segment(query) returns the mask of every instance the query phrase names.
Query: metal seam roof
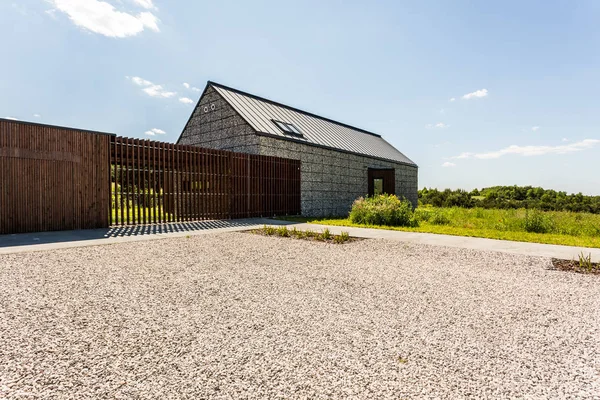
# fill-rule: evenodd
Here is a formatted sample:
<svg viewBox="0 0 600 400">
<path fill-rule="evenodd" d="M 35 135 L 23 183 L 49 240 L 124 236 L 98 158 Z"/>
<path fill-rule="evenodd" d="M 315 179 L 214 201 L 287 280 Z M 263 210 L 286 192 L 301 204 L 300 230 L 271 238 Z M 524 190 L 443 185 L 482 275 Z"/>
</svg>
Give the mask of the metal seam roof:
<svg viewBox="0 0 600 400">
<path fill-rule="evenodd" d="M 416 164 L 386 141 L 379 135 L 288 106 L 212 82 L 207 83 L 214 88 L 257 132 L 275 136 L 283 139 L 306 142 L 307 144 L 337 149 L 347 152 L 414 165 Z M 292 137 L 283 133 L 271 120 L 276 120 L 293 124 L 303 133 L 303 138 Z"/>
</svg>

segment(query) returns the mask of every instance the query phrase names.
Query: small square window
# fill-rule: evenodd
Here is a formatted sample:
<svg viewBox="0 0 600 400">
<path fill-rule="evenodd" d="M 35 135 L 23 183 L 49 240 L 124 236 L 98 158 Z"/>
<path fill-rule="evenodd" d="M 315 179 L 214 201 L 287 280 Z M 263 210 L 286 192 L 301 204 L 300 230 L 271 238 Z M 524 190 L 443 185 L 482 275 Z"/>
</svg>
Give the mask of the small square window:
<svg viewBox="0 0 600 400">
<path fill-rule="evenodd" d="M 302 137 L 303 135 L 299 129 L 294 125 L 290 123 L 287 123 L 275 120 L 272 120 L 277 126 L 280 129 L 286 134 L 290 134 L 289 135 Z"/>
</svg>

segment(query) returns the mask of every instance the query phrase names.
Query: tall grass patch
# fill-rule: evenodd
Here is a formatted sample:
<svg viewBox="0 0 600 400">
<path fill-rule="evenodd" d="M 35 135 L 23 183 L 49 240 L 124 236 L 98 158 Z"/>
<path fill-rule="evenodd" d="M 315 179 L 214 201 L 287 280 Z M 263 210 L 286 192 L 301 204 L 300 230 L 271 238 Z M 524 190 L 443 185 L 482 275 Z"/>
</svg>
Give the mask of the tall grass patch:
<svg viewBox="0 0 600 400">
<path fill-rule="evenodd" d="M 385 194 L 371 197 L 361 198 L 354 201 L 349 216 L 350 221 L 357 224 L 374 225 L 409 227 L 415 227 L 419 225 L 413 211 L 412 205 L 408 200 L 398 198 L 397 196 Z"/>
</svg>

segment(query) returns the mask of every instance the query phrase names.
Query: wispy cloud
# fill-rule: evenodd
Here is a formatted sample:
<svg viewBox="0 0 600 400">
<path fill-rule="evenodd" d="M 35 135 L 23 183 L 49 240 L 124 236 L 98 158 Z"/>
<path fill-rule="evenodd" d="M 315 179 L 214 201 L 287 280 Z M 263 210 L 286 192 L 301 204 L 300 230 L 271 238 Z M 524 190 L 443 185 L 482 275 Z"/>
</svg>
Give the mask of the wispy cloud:
<svg viewBox="0 0 600 400">
<path fill-rule="evenodd" d="M 487 97 L 488 93 L 488 90 L 486 89 L 481 89 L 474 92 L 469 93 L 462 96 L 463 99 L 468 100 L 476 98 L 480 98 Z"/>
<path fill-rule="evenodd" d="M 151 0 L 132 0 L 134 3 L 143 8 L 152 10 L 156 10 L 157 8 L 153 3 L 153 1 Z"/>
<path fill-rule="evenodd" d="M 145 132 L 145 134 L 150 136 L 154 136 L 158 134 L 158 135 L 162 135 L 166 134 L 166 132 L 162 130 L 157 128 L 153 128 Z"/>
<path fill-rule="evenodd" d="M 538 126 L 534 126 L 530 129 L 535 132 L 539 130 L 541 128 Z"/>
<path fill-rule="evenodd" d="M 40 118 L 43 117 L 39 114 L 37 113 L 32 115 L 36 118 Z"/>
<path fill-rule="evenodd" d="M 455 102 L 456 100 L 457 99 L 453 97 L 448 100 L 451 102 Z"/>
<path fill-rule="evenodd" d="M 444 129 L 449 127 L 449 125 L 447 125 L 441 122 L 434 124 L 427 124 L 425 127 L 428 129 Z"/>
<path fill-rule="evenodd" d="M 126 78 L 128 79 L 136 85 L 143 87 L 142 91 L 152 97 L 167 98 L 173 97 L 178 93 L 165 90 L 163 86 L 155 84 L 152 82 L 137 76 L 131 77 L 127 76 Z"/>
<path fill-rule="evenodd" d="M 158 24 L 159 20 L 153 13 L 146 11 L 140 13 L 136 15 L 121 11 L 116 10 L 114 6 L 106 2 L 98 0 L 46 0 L 58 10 L 66 14 L 74 24 L 82 28 L 91 32 L 114 38 L 123 38 L 136 35 L 147 29 L 157 32 L 160 31 Z M 148 0 L 141 0 L 143 2 L 147 4 Z"/>
<path fill-rule="evenodd" d="M 192 86 L 188 83 L 183 83 L 183 85 L 186 89 L 191 90 L 195 92 L 199 92 L 202 90 L 200 89 Z"/>
<path fill-rule="evenodd" d="M 456 165 L 455 163 L 449 162 L 444 162 L 442 165 L 442 167 L 446 168 L 451 167 L 455 167 Z"/>
<path fill-rule="evenodd" d="M 450 158 L 455 159 L 466 159 L 470 158 L 481 159 L 496 159 L 506 155 L 534 156 L 538 156 L 550 154 L 566 154 L 589 149 L 600 143 L 600 140 L 596 139 L 586 139 L 581 141 L 565 145 L 549 146 L 523 146 L 513 145 L 496 151 L 481 153 L 463 153 L 457 156 Z"/>
<path fill-rule="evenodd" d="M 126 77 L 129 79 L 134 83 L 140 86 L 148 86 L 153 85 L 153 83 L 149 81 L 139 77 L 135 76 L 136 77 L 130 77 L 132 78 Z"/>
<path fill-rule="evenodd" d="M 564 138 L 563 137 L 562 142 L 569 142 L 569 139 L 568 138 Z"/>
<path fill-rule="evenodd" d="M 180 97 L 182 98 L 179 98 L 179 100 L 181 103 L 188 104 L 192 104 L 195 102 L 192 99 L 184 97 Z"/>
<path fill-rule="evenodd" d="M 20 14 L 24 16 L 28 15 L 27 10 L 23 5 L 20 5 L 16 3 L 12 3 L 12 8 Z"/>
<path fill-rule="evenodd" d="M 153 85 L 143 89 L 144 92 L 150 96 L 153 97 L 171 98 L 177 94 L 176 92 L 171 92 L 164 90 L 163 86 L 159 85 Z"/>
</svg>

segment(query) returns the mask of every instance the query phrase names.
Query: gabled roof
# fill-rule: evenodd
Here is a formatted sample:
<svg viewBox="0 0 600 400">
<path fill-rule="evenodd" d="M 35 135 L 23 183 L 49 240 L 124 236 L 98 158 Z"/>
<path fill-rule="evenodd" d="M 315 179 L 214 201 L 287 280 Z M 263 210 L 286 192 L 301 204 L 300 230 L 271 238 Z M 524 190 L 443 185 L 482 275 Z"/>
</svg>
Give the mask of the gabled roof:
<svg viewBox="0 0 600 400">
<path fill-rule="evenodd" d="M 282 104 L 209 81 L 208 85 L 212 86 L 252 127 L 259 134 L 274 136 L 278 138 L 354 153 L 411 165 L 416 164 L 377 134 L 326 118 Z M 300 131 L 301 136 L 285 133 L 274 121 L 292 124 Z"/>
</svg>

